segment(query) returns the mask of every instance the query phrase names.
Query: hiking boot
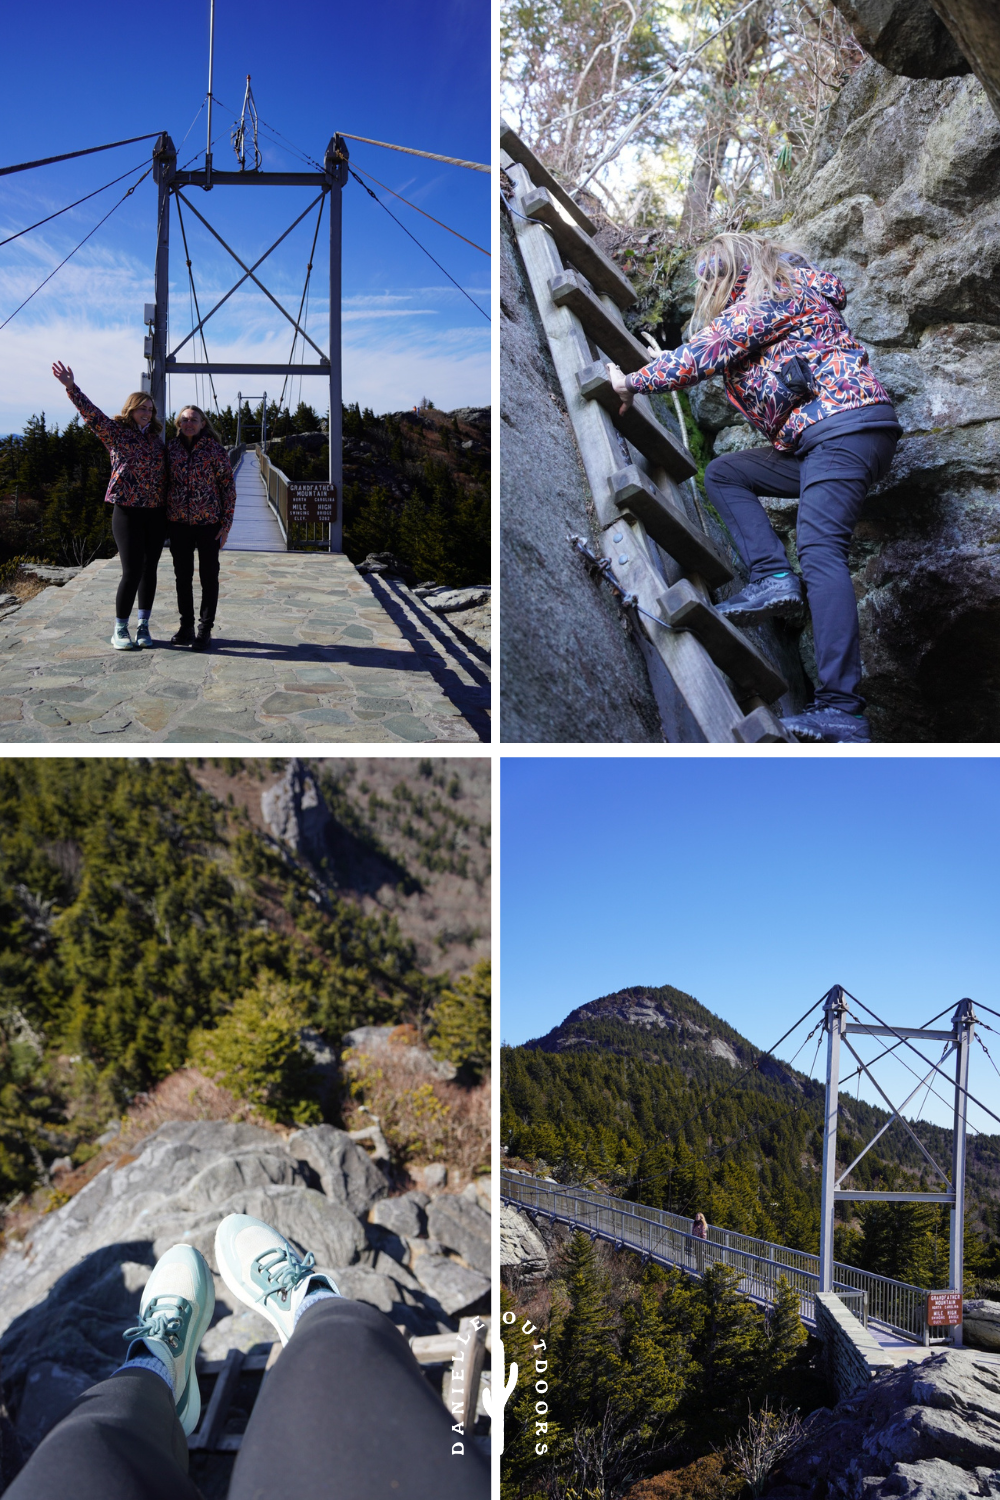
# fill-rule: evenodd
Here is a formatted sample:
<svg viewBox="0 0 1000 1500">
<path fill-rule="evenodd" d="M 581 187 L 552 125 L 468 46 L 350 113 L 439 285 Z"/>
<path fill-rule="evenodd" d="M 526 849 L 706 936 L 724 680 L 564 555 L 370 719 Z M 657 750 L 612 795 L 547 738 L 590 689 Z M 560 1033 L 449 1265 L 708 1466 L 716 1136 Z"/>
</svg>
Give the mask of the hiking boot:
<svg viewBox="0 0 1000 1500">
<path fill-rule="evenodd" d="M 144 621 L 138 623 L 135 640 L 135 645 L 137 649 L 150 648 L 153 644 L 148 622 Z"/>
<path fill-rule="evenodd" d="M 798 622 L 802 618 L 804 599 L 800 577 L 789 571 L 783 577 L 769 576 L 749 583 L 739 592 L 715 606 L 717 612 L 736 625 L 755 625 L 768 618 L 783 618 Z"/>
<path fill-rule="evenodd" d="M 192 650 L 200 652 L 206 652 L 209 648 L 211 637 L 212 626 L 202 621 L 198 626 L 197 633 L 192 644 Z"/>
<path fill-rule="evenodd" d="M 171 638 L 171 644 L 186 646 L 193 646 L 195 640 L 195 636 L 193 622 L 181 622 L 178 630 Z"/>
<path fill-rule="evenodd" d="M 229 1214 L 218 1226 L 215 1237 L 215 1255 L 219 1273 L 228 1289 L 245 1304 L 268 1319 L 278 1332 L 283 1346 L 292 1335 L 297 1311 L 310 1291 L 325 1290 L 339 1296 L 339 1289 L 330 1273 L 315 1269 L 315 1259 L 310 1251 L 303 1260 L 280 1233 L 259 1219 L 243 1214 Z"/>
<path fill-rule="evenodd" d="M 798 740 L 806 742 L 858 743 L 871 743 L 870 727 L 864 714 L 852 714 L 837 708 L 811 704 L 800 714 L 781 719 L 784 727 L 792 732 Z"/>
<path fill-rule="evenodd" d="M 203 1256 L 190 1245 L 177 1244 L 166 1251 L 157 1262 L 143 1292 L 138 1323 L 122 1336 L 131 1341 L 126 1359 L 126 1366 L 136 1349 L 138 1356 L 153 1355 L 165 1365 L 172 1379 L 178 1418 L 186 1435 L 190 1435 L 197 1428 L 201 1410 L 200 1392 L 195 1367 L 196 1353 L 214 1312 L 215 1294 L 212 1275 Z"/>
<path fill-rule="evenodd" d="M 130 650 L 134 649 L 133 642 L 127 625 L 120 625 L 116 623 L 111 639 L 111 644 L 114 649 L 119 650 Z"/>
</svg>

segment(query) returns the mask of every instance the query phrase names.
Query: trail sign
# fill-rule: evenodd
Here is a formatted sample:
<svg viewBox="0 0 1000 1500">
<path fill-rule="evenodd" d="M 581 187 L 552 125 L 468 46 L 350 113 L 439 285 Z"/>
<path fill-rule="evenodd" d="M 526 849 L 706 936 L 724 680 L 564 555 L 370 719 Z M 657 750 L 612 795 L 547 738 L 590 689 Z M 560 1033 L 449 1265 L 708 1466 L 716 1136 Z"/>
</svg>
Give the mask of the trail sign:
<svg viewBox="0 0 1000 1500">
<path fill-rule="evenodd" d="M 963 1316 L 962 1293 L 956 1290 L 930 1291 L 927 1297 L 927 1323 L 929 1327 L 945 1325 L 961 1325 Z"/>
<path fill-rule="evenodd" d="M 337 517 L 336 502 L 336 486 L 330 483 L 315 481 L 289 481 L 289 516 L 291 521 L 298 523 L 334 523 Z"/>
</svg>

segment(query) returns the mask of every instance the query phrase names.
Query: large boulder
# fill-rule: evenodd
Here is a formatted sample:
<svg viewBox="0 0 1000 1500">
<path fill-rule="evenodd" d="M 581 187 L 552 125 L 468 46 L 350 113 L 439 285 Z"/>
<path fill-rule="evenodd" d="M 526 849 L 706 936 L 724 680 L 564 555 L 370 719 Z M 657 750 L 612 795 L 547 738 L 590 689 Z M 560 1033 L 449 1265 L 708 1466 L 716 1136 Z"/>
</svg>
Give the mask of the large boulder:
<svg viewBox="0 0 1000 1500">
<path fill-rule="evenodd" d="M 427 1211 L 428 1235 L 433 1239 L 462 1256 L 470 1266 L 488 1275 L 491 1262 L 491 1219 L 477 1203 L 461 1196 L 441 1195 L 432 1202 Z"/>
<path fill-rule="evenodd" d="M 325 1124 L 296 1132 L 289 1138 L 288 1149 L 317 1173 L 323 1193 L 329 1198 L 344 1205 L 352 1214 L 363 1216 L 380 1199 L 386 1196 L 389 1186 L 385 1176 L 366 1153 L 346 1132 Z"/>
<path fill-rule="evenodd" d="M 974 1348 L 1000 1352 L 1000 1302 L 983 1299 L 966 1299 L 964 1303 L 963 1334 L 964 1342 Z"/>
</svg>

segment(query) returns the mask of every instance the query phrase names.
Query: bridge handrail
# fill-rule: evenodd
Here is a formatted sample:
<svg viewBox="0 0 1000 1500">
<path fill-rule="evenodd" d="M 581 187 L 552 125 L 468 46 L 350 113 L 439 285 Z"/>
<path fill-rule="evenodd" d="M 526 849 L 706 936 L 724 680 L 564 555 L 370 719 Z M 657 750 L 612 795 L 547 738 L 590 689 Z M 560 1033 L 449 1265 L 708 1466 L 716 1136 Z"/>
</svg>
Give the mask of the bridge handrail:
<svg viewBox="0 0 1000 1500">
<path fill-rule="evenodd" d="M 501 1169 L 501 1194 L 507 1201 L 519 1203 L 597 1232 L 601 1237 L 702 1275 L 708 1260 L 708 1246 L 714 1247 L 712 1263 L 722 1262 L 742 1271 L 748 1294 L 768 1302 L 781 1274 L 799 1294 L 801 1316 L 812 1322 L 815 1316 L 814 1296 L 819 1286 L 819 1256 L 708 1225 L 706 1241 L 692 1234 L 692 1219 L 583 1188 L 546 1182 L 528 1174 Z M 834 1291 L 866 1294 L 867 1315 L 903 1337 L 927 1344 L 926 1289 L 834 1262 Z M 654 1245 L 654 1226 L 664 1232 Z M 846 1298 L 853 1310 L 856 1294 Z"/>
<path fill-rule="evenodd" d="M 255 450 L 258 455 L 261 475 L 265 485 L 269 504 L 276 516 L 286 547 L 290 551 L 288 510 L 289 482 L 287 476 L 271 461 L 266 452 L 260 444 L 254 444 Z"/>
</svg>

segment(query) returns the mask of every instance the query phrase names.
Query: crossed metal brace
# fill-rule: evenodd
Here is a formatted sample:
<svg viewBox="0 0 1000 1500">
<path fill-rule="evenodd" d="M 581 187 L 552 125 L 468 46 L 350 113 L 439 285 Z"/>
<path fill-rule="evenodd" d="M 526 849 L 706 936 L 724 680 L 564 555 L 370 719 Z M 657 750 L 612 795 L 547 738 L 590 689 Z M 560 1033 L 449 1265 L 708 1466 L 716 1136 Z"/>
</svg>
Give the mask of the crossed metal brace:
<svg viewBox="0 0 1000 1500">
<path fill-rule="evenodd" d="M 249 268 L 207 220 L 181 192 L 179 188 L 174 190 L 178 201 L 178 213 L 180 217 L 180 201 L 188 207 L 233 258 L 245 273 L 215 306 L 198 323 L 167 358 L 168 369 L 180 351 L 204 326 L 207 322 L 248 278 L 252 280 L 319 356 L 322 363 L 329 364 L 329 358 L 309 336 L 255 275 L 254 271 L 287 237 L 298 224 L 324 199 L 327 189 L 322 191 L 259 259 Z"/>
</svg>

